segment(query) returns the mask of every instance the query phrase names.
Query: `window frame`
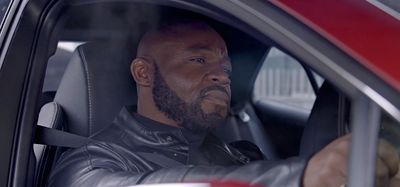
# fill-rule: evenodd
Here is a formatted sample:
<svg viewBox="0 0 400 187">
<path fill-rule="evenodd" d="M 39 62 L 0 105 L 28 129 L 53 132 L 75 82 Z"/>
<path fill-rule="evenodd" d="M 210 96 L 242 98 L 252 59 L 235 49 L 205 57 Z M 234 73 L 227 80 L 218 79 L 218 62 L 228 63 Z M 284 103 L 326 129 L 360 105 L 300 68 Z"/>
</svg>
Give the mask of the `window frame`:
<svg viewBox="0 0 400 187">
<path fill-rule="evenodd" d="M 0 156 L 1 165 L 6 167 L 0 167 L 0 184 L 6 186 L 27 186 L 32 185 L 32 159 L 33 154 L 32 149 L 36 118 L 39 111 L 38 106 L 43 74 L 48 56 L 52 51 L 51 43 L 54 39 L 51 35 L 56 23 L 60 17 L 53 15 L 58 11 L 50 12 L 51 8 L 63 3 L 62 1 L 56 2 L 52 1 L 34 0 L 25 0 L 13 5 L 14 13 L 12 18 L 8 19 L 10 26 L 5 35 L 2 35 L 5 42 L 2 44 L 1 59 L 2 64 L 0 68 L 1 77 L 0 82 L 0 90 L 8 90 L 0 92 L 0 125 L 0 135 L 2 144 L 0 146 L 2 153 Z M 49 17 L 54 18 L 49 21 Z"/>
<path fill-rule="evenodd" d="M 370 187 L 374 186 L 375 178 L 375 165 L 377 157 L 377 148 L 379 136 L 378 137 L 379 132 L 381 113 L 381 109 L 375 102 L 368 98 L 364 94 L 360 94 L 358 98 L 353 98 L 353 103 L 351 115 L 351 119 L 352 137 L 348 169 L 349 175 L 347 183 L 350 186 L 370 186 Z"/>
<path fill-rule="evenodd" d="M 2 49 L 0 52 L 0 70 L 1 68 L 4 60 L 5 54 L 6 53 L 12 37 L 20 17 L 21 17 L 22 11 L 25 6 L 27 2 L 27 0 L 10 0 L 6 11 L 0 23 L 0 49 Z"/>
</svg>

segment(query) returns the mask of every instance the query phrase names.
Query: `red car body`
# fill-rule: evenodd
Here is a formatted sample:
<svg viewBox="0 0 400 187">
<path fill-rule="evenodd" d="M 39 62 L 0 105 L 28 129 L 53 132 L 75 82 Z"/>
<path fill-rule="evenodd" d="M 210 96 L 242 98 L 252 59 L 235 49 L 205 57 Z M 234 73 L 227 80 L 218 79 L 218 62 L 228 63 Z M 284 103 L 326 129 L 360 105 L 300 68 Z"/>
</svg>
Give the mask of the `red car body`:
<svg viewBox="0 0 400 187">
<path fill-rule="evenodd" d="M 272 0 L 271 2 L 296 18 L 326 38 L 361 63 L 399 91 L 400 91 L 400 21 L 399 14 L 395 15 L 390 15 L 381 8 L 368 1 L 340 0 L 329 1 L 313 0 L 301 1 L 303 0 Z"/>
</svg>

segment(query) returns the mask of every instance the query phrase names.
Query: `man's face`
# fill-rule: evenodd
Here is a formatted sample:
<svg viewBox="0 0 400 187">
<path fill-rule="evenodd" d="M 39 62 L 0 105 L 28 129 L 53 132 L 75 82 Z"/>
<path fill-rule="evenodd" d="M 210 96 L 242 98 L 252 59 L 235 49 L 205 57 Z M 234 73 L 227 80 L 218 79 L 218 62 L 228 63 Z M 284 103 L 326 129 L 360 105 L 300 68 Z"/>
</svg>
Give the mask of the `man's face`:
<svg viewBox="0 0 400 187">
<path fill-rule="evenodd" d="M 167 117 L 177 122 L 182 126 L 191 129 L 204 129 L 213 128 L 224 121 L 229 110 L 230 98 L 231 94 L 230 89 L 230 78 L 231 66 L 227 51 L 226 46 L 223 40 L 214 30 L 208 29 L 204 29 L 198 30 L 185 28 L 185 30 L 170 35 L 166 42 L 163 42 L 155 53 L 155 64 L 153 91 L 153 98 L 159 110 L 165 113 Z"/>
</svg>

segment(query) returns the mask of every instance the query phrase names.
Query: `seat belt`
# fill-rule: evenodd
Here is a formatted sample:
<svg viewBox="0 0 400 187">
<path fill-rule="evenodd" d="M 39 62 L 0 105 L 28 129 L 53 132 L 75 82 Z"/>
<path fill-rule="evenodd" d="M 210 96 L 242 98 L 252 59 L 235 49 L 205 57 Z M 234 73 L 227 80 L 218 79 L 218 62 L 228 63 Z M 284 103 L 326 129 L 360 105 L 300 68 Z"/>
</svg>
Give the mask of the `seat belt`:
<svg viewBox="0 0 400 187">
<path fill-rule="evenodd" d="M 60 130 L 52 128 L 45 127 L 37 124 L 36 128 L 36 132 L 35 136 L 34 143 L 38 144 L 63 147 L 76 148 L 80 147 L 91 141 L 89 138 L 74 134 L 70 133 Z"/>
<path fill-rule="evenodd" d="M 90 138 L 70 133 L 61 130 L 45 127 L 37 124 L 36 128 L 36 132 L 35 136 L 34 143 L 39 144 L 46 145 L 63 147 L 72 148 L 77 148 L 81 147 L 90 142 L 95 140 L 90 139 Z M 143 152 L 136 152 L 136 153 L 150 162 L 154 163 L 165 168 L 175 167 L 179 166 L 183 166 L 184 164 L 160 154 L 151 153 Z"/>
<path fill-rule="evenodd" d="M 250 131 L 255 144 L 259 146 L 259 148 L 266 158 L 268 160 L 275 160 L 279 158 L 277 155 L 274 147 L 273 144 L 267 135 L 266 131 L 263 129 L 262 122 L 258 118 L 252 106 L 248 103 L 246 103 L 243 108 L 239 111 L 238 110 L 237 117 L 239 118 L 238 123 L 245 125 L 249 130 Z"/>
</svg>

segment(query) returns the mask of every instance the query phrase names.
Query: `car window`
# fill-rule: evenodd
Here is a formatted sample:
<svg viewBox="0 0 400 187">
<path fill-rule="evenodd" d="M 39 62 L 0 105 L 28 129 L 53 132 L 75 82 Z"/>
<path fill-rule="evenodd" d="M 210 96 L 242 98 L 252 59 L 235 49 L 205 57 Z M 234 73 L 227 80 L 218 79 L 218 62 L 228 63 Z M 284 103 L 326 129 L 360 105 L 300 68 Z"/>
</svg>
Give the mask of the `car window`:
<svg viewBox="0 0 400 187">
<path fill-rule="evenodd" d="M 379 137 L 382 141 L 382 139 L 391 144 L 395 149 L 399 155 L 400 157 L 400 123 L 393 118 L 387 113 L 382 110 L 381 118 L 380 122 Z M 400 172 L 398 172 L 396 176 L 396 177 L 400 183 Z M 379 151 L 379 148 L 376 150 Z M 379 179 L 374 179 L 377 180 Z"/>
<path fill-rule="evenodd" d="M 387 141 L 393 145 L 396 149 L 399 154 L 400 152 L 400 123 L 394 119 L 388 114 L 386 112 L 382 112 L 381 120 L 380 125 L 379 134 L 380 138 L 381 138 Z"/>
<path fill-rule="evenodd" d="M 400 123 L 398 122 L 390 116 L 385 112 L 383 112 L 382 115 L 381 120 L 380 131 L 379 133 L 380 137 L 386 140 L 395 146 L 398 152 L 400 153 Z"/>
<path fill-rule="evenodd" d="M 7 9 L 10 3 L 10 0 L 0 0 L 0 18 L 1 22 L 0 22 L 1 24 L 0 25 L 2 25 L 4 20 L 2 19 L 4 18 L 7 11 Z"/>
<path fill-rule="evenodd" d="M 274 101 L 297 108 L 311 110 L 316 97 L 316 96 L 309 79 L 304 69 L 297 60 L 274 47 L 269 52 L 257 76 L 254 88 L 254 100 L 257 101 L 261 100 Z M 313 72 L 313 75 L 316 79 L 317 85 L 321 86 L 323 79 L 317 74 Z"/>
</svg>

